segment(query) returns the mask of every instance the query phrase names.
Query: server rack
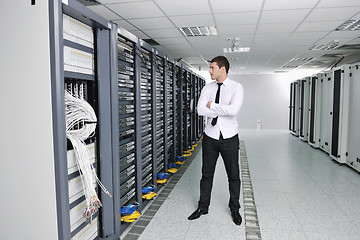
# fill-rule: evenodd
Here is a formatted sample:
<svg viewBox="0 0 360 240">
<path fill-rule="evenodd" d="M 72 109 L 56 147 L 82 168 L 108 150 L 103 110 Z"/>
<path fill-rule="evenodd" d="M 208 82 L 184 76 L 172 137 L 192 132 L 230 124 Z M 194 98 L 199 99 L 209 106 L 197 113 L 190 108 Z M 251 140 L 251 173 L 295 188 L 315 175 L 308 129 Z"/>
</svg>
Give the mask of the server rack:
<svg viewBox="0 0 360 240">
<path fill-rule="evenodd" d="M 330 127 L 331 131 L 330 151 L 329 154 L 331 158 L 341 163 L 346 163 L 346 155 L 347 133 L 348 121 L 349 107 L 350 67 L 349 65 L 346 65 L 336 68 L 332 71 L 333 85 L 332 83 L 331 91 L 333 95 L 332 114 L 332 119 Z"/>
<path fill-rule="evenodd" d="M 204 131 L 204 124 L 205 126 L 204 118 L 203 116 L 199 116 L 200 128 L 200 135 L 201 137 Z M 204 81 L 201 77 L 200 82 L 200 86 L 198 94 L 198 98 L 200 98 L 201 92 L 201 91 L 205 85 L 205 79 Z"/>
<path fill-rule="evenodd" d="M 312 76 L 311 75 L 310 82 L 310 97 L 309 104 L 310 108 L 309 109 L 309 137 L 308 141 L 310 145 L 316 148 L 319 148 L 320 130 L 320 123 L 321 117 L 320 119 L 321 109 L 321 77 L 322 73 L 320 73 Z"/>
<path fill-rule="evenodd" d="M 114 227 L 117 220 L 114 216 L 114 200 L 98 190 L 98 194 L 102 204 L 99 213 L 93 214 L 93 220 L 88 222 L 84 219 L 82 214 L 85 208 L 85 198 L 83 192 L 83 187 L 80 180 L 80 171 L 75 164 L 74 157 L 71 144 L 60 144 L 66 140 L 65 131 L 64 93 L 65 89 L 75 97 L 85 99 L 94 108 L 98 121 L 95 135 L 85 141 L 92 157 L 94 166 L 101 181 L 110 192 L 116 194 L 117 190 L 113 186 L 114 175 L 108 173 L 114 166 L 111 153 L 112 145 L 110 122 L 110 98 L 107 94 L 110 90 L 110 80 L 99 81 L 99 79 L 110 79 L 109 37 L 110 37 L 109 23 L 77 2 L 69 0 L 64 3 L 56 3 L 50 11 L 53 15 L 55 27 L 50 38 L 54 56 L 53 57 L 55 64 L 52 65 L 53 102 L 54 106 L 54 128 L 60 130 L 55 134 L 54 145 L 56 154 L 55 159 L 57 165 L 55 170 L 56 176 L 58 211 L 59 239 L 116 239 L 119 234 L 119 229 Z M 76 127 L 80 128 L 87 124 L 95 124 L 85 122 Z"/>
<path fill-rule="evenodd" d="M 168 151 L 167 153 L 168 146 L 168 142 L 165 138 L 167 135 L 167 111 L 165 110 L 167 106 L 166 93 L 167 93 L 166 76 L 166 69 L 165 56 L 160 54 L 159 52 L 156 52 L 155 64 L 156 68 L 156 151 L 156 173 L 167 171 Z"/>
<path fill-rule="evenodd" d="M 360 153 L 359 142 L 360 130 L 359 126 L 360 112 L 359 106 L 360 98 L 359 92 L 360 86 L 360 64 L 358 63 L 351 66 L 350 88 L 349 97 L 349 106 L 350 112 L 349 110 L 348 126 L 347 149 L 347 153 L 346 164 L 351 167 L 360 172 Z"/>
<path fill-rule="evenodd" d="M 310 77 L 306 77 L 300 81 L 300 113 L 299 118 L 300 116 L 299 123 L 299 136 L 303 141 L 307 141 L 308 139 L 308 134 L 309 114 L 309 102 L 310 82 Z"/>
<path fill-rule="evenodd" d="M 155 57 L 154 50 L 150 45 L 143 41 L 139 40 L 141 46 L 139 51 L 141 62 L 141 71 L 140 75 L 141 93 L 140 103 L 141 109 L 141 128 L 141 154 L 139 158 L 141 162 L 138 166 L 141 166 L 141 183 L 140 189 L 149 185 L 156 185 L 156 172 L 157 154 L 156 143 L 157 139 L 156 136 L 157 132 L 156 125 L 156 75 Z"/>
<path fill-rule="evenodd" d="M 192 129 L 193 125 L 192 124 L 191 103 L 192 92 L 191 89 L 192 78 L 192 74 L 188 69 L 185 73 L 184 84 L 184 125 L 185 137 L 184 141 L 185 145 L 184 147 L 184 151 L 188 150 L 193 145 L 191 144 L 192 138 L 192 133 L 193 133 Z"/>
<path fill-rule="evenodd" d="M 115 51 L 115 69 L 113 85 L 113 120 L 114 140 L 117 146 L 114 157 L 118 163 L 119 167 L 117 167 L 115 172 L 119 175 L 119 179 L 117 183 L 120 189 L 120 193 L 117 199 L 119 207 L 123 207 L 136 201 L 138 202 L 142 199 L 138 181 L 140 171 L 137 164 L 139 157 L 138 149 L 140 148 L 137 124 L 138 116 L 138 103 L 136 102 L 139 97 L 139 84 L 137 80 L 137 73 L 136 69 L 138 66 L 137 47 L 138 39 L 134 36 L 130 34 L 125 30 L 114 25 L 115 33 L 113 37 L 114 41 L 113 45 L 116 46 Z M 120 227 L 120 232 L 124 231 L 128 224 L 122 223 Z M 118 210 L 117 217 L 120 218 L 120 213 Z"/>
<path fill-rule="evenodd" d="M 302 80 L 297 80 L 292 83 L 292 95 L 291 93 L 292 99 L 292 113 L 291 126 L 292 124 L 291 130 L 291 134 L 293 134 L 295 136 L 299 136 L 299 110 L 300 106 L 299 102 L 300 96 L 299 98 L 300 92 L 300 81 Z"/>
<path fill-rule="evenodd" d="M 196 108 L 198 101 L 199 96 L 200 80 L 199 76 L 196 75 L 195 77 L 194 90 L 195 94 L 194 95 L 194 99 L 193 110 L 195 117 L 195 139 L 197 139 L 200 135 L 200 118 L 196 110 Z"/>
<path fill-rule="evenodd" d="M 332 99 L 333 97 L 331 93 L 332 80 L 331 76 L 331 72 L 329 72 L 321 75 L 321 90 L 322 88 L 321 95 L 321 121 L 320 138 L 319 143 L 322 150 L 328 153 L 329 153 L 331 136 L 330 137 L 331 127 L 330 129 L 332 110 Z"/>
<path fill-rule="evenodd" d="M 165 90 L 166 102 L 165 100 L 166 105 L 165 109 L 166 115 L 165 119 L 167 119 L 167 137 L 166 135 L 167 148 L 168 160 L 169 163 L 174 163 L 176 160 L 176 117 L 175 119 L 176 113 L 176 108 L 175 101 L 176 103 L 175 84 L 175 67 L 174 62 L 167 58 L 166 75 L 166 86 Z"/>
<path fill-rule="evenodd" d="M 176 102 L 175 101 L 176 113 L 175 117 L 176 121 L 176 154 L 177 156 L 181 156 L 184 148 L 184 134 L 183 127 L 184 117 L 183 119 L 184 114 L 183 107 L 184 109 L 183 82 L 182 80 L 183 76 L 183 71 L 181 67 L 177 65 L 175 65 L 175 79 L 174 79 L 176 86 L 175 90 Z"/>
<path fill-rule="evenodd" d="M 290 91 L 289 112 L 289 124 L 288 129 L 291 133 L 292 131 L 293 123 L 292 125 L 293 119 L 293 89 L 294 83 L 292 83 L 294 82 L 290 83 Z"/>
</svg>

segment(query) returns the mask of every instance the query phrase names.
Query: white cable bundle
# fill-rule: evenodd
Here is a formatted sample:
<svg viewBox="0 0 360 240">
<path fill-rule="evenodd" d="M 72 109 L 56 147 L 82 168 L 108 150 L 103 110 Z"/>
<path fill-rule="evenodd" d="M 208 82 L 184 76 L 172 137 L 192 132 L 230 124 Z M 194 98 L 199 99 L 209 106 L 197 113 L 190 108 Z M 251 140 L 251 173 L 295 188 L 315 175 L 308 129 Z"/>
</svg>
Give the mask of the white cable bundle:
<svg viewBox="0 0 360 240">
<path fill-rule="evenodd" d="M 95 190 L 95 180 L 104 192 L 111 196 L 103 184 L 101 183 L 96 174 L 95 169 L 91 163 L 88 150 L 84 141 L 93 136 L 95 132 L 97 119 L 94 111 L 90 104 L 83 99 L 76 98 L 66 91 L 65 92 L 65 105 L 66 127 L 66 133 L 67 137 L 71 142 L 74 148 L 75 156 L 84 188 L 84 192 L 86 199 L 86 207 L 84 213 L 85 220 L 92 220 L 92 215 L 95 214 L 102 205 Z"/>
</svg>

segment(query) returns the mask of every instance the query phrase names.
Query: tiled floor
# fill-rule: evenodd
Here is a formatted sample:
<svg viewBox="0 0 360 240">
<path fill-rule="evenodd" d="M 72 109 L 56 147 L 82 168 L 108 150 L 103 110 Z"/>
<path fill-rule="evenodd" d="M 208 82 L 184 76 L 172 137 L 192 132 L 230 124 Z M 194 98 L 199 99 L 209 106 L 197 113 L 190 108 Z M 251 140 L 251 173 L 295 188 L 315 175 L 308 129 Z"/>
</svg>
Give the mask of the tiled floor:
<svg viewBox="0 0 360 240">
<path fill-rule="evenodd" d="M 279 239 L 289 240 L 296 239 L 321 240 L 328 239 L 345 240 L 360 239 L 360 174 L 346 166 L 341 166 L 330 159 L 326 153 L 313 148 L 308 144 L 293 136 L 285 130 L 240 130 L 240 139 L 245 141 L 245 145 L 260 226 L 262 239 L 274 240 Z M 200 151 L 148 225 L 140 236 L 140 240 L 157 239 L 165 240 L 222 239 L 246 239 L 244 223 L 238 227 L 232 222 L 227 205 L 229 194 L 228 195 L 227 179 L 222 159 L 219 159 L 216 171 L 209 214 L 191 222 L 186 218 L 196 209 L 199 196 L 199 183 L 201 175 L 201 151 Z M 243 216 L 243 207 L 240 212 Z"/>
</svg>

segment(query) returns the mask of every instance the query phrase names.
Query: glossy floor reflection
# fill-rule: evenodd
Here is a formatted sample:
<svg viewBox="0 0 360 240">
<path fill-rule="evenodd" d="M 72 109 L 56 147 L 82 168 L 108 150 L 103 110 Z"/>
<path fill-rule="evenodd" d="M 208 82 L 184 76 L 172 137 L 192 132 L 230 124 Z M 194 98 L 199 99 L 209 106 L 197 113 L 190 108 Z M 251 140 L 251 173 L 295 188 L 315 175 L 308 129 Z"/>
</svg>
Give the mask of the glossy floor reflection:
<svg viewBox="0 0 360 240">
<path fill-rule="evenodd" d="M 360 239 L 360 224 L 358 220 L 360 215 L 360 175 L 354 170 L 346 166 L 342 166 L 331 160 L 327 154 L 320 150 L 314 149 L 308 144 L 293 136 L 287 130 L 240 130 L 240 139 L 245 141 L 246 151 L 255 198 L 260 226 L 262 239 L 274 240 L 279 239 L 289 240 L 296 239 L 318 239 L 351 240 Z M 201 216 L 198 220 L 188 221 L 187 217 L 196 209 L 199 196 L 199 183 L 201 175 L 201 152 L 198 154 L 138 239 L 172 239 L 186 240 L 195 239 L 246 239 L 244 223 L 240 226 L 236 226 L 232 221 L 227 205 L 229 196 L 226 175 L 222 159 L 218 161 L 212 194 L 211 204 L 208 215 Z M 240 212 L 243 215 L 242 208 Z"/>
</svg>

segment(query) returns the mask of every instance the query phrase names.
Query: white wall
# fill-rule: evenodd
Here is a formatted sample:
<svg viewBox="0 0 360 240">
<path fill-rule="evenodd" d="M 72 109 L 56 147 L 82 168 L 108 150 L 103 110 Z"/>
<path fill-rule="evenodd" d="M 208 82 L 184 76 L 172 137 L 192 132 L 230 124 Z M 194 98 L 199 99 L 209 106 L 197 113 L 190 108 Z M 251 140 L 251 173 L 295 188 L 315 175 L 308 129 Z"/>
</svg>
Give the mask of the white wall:
<svg viewBox="0 0 360 240">
<path fill-rule="evenodd" d="M 228 77 L 231 79 L 239 82 L 243 85 L 245 94 L 243 106 L 238 116 L 239 128 L 252 129 L 257 128 L 257 121 L 260 120 L 261 129 L 288 129 L 288 123 L 290 91 L 290 80 L 283 79 L 280 75 L 274 74 L 252 74 L 250 75 L 235 75 Z"/>
<path fill-rule="evenodd" d="M 0 239 L 58 239 L 55 185 L 51 98 L 49 37 L 48 1 L 36 1 L 36 6 L 31 6 L 31 1 L 24 1 L 2 0 L 0 4 L 0 27 L 1 31 L 0 58 L 1 73 L 0 104 L 1 113 L 0 124 L 1 131 L 0 150 L 1 154 L 0 159 L 1 166 L 0 183 L 1 194 L 0 215 Z"/>
<path fill-rule="evenodd" d="M 230 79 L 240 82 L 243 86 L 245 96 L 243 105 L 238 116 L 239 129 L 257 129 L 257 120 L 260 120 L 261 129 L 288 129 L 288 125 L 290 93 L 290 83 L 295 80 L 311 73 L 306 72 L 304 73 L 299 73 L 295 75 L 283 74 L 245 74 L 229 75 Z M 198 72 L 196 73 L 205 78 L 206 82 L 212 81 L 208 72 L 207 71 Z"/>
</svg>

